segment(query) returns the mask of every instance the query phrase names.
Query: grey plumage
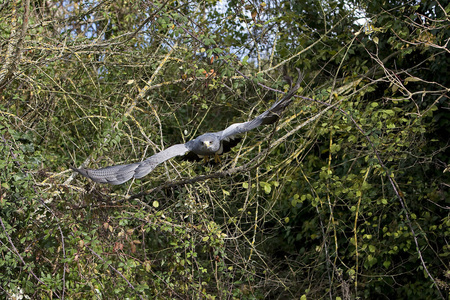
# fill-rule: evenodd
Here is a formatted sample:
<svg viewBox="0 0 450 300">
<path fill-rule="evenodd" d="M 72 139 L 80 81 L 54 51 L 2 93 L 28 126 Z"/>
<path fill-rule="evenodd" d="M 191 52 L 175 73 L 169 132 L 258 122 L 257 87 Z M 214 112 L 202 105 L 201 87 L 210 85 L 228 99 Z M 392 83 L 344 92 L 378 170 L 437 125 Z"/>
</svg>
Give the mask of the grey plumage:
<svg viewBox="0 0 450 300">
<path fill-rule="evenodd" d="M 176 144 L 152 156 L 141 162 L 124 165 L 118 165 L 97 169 L 71 168 L 75 171 L 96 182 L 116 185 L 121 184 L 133 178 L 141 178 L 151 172 L 155 167 L 169 159 L 178 156 L 182 156 L 190 152 L 192 152 L 201 157 L 206 156 L 218 155 L 223 153 L 223 142 L 232 140 L 235 135 L 247 132 L 261 125 L 271 124 L 278 120 L 282 112 L 292 101 L 293 96 L 299 88 L 302 80 L 302 75 L 299 70 L 299 77 L 296 84 L 283 98 L 272 105 L 269 109 L 250 121 L 242 123 L 236 123 L 231 125 L 222 131 L 211 133 L 206 133 L 184 144 Z"/>
<path fill-rule="evenodd" d="M 156 166 L 165 161 L 176 156 L 182 155 L 190 150 L 183 144 L 176 144 L 152 156 L 141 162 L 124 165 L 118 165 L 97 169 L 71 168 L 75 171 L 96 182 L 117 185 L 121 184 L 133 178 L 133 177 L 138 179 L 143 177 L 152 171 Z"/>
</svg>

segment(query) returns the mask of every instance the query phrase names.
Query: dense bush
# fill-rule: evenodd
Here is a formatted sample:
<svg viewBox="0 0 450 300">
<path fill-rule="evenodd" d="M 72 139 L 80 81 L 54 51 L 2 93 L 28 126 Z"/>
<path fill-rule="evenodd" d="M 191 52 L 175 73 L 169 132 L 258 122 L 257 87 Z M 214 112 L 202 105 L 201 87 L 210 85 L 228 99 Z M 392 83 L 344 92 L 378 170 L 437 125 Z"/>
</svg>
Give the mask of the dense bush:
<svg viewBox="0 0 450 300">
<path fill-rule="evenodd" d="M 132 299 L 202 298 L 209 299 L 336 299 L 449 298 L 450 267 L 449 138 L 449 3 L 442 1 L 365 1 L 177 2 L 10 1 L 0 5 L 1 64 L 0 71 L 0 227 L 0 296 L 12 299 L 21 297 L 33 299 L 61 298 Z M 229 124 L 246 121 L 267 109 L 296 79 L 295 67 L 302 69 L 305 79 L 294 100 L 276 126 L 261 127 L 243 136 L 243 140 L 217 166 L 171 159 L 144 178 L 120 186 L 98 185 L 72 173 L 70 165 L 98 168 L 119 163 L 139 161 L 171 145 L 187 141 L 205 132 L 221 130 Z"/>
</svg>

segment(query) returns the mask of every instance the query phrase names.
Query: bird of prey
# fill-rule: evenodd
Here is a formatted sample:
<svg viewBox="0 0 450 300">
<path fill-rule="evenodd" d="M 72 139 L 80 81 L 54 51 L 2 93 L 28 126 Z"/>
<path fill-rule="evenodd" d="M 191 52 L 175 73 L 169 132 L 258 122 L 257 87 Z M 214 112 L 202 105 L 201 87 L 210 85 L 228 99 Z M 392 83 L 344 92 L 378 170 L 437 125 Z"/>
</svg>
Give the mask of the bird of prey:
<svg viewBox="0 0 450 300">
<path fill-rule="evenodd" d="M 191 152 L 199 157 L 204 157 L 215 156 L 217 162 L 218 156 L 224 152 L 224 148 L 228 148 L 236 144 L 236 135 L 249 131 L 261 125 L 271 124 L 277 121 L 283 111 L 292 101 L 293 96 L 299 88 L 302 80 L 302 73 L 298 71 L 299 77 L 295 85 L 285 94 L 283 98 L 272 105 L 269 109 L 250 121 L 242 123 L 236 123 L 231 125 L 222 131 L 206 133 L 184 144 L 176 144 L 140 162 L 129 164 L 111 166 L 99 169 L 72 168 L 73 170 L 94 181 L 100 183 L 107 183 L 117 185 L 124 183 L 133 178 L 139 179 L 145 176 L 160 164 L 176 156 L 183 156 Z"/>
</svg>

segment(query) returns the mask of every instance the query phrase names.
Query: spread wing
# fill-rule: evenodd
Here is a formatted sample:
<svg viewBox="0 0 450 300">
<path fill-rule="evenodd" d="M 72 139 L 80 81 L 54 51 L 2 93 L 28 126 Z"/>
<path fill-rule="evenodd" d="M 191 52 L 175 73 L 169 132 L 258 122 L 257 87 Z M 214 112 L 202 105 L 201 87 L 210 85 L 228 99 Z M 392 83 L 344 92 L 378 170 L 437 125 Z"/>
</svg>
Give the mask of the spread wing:
<svg viewBox="0 0 450 300">
<path fill-rule="evenodd" d="M 234 135 L 243 133 L 251 130 L 261 125 L 271 124 L 278 120 L 281 114 L 288 105 L 292 102 L 292 98 L 296 92 L 300 87 L 303 77 L 299 69 L 297 69 L 299 75 L 297 81 L 295 85 L 283 98 L 272 105 L 269 109 L 258 116 L 252 120 L 242 123 L 237 123 L 233 124 L 222 131 L 216 133 L 220 135 L 220 140 L 230 140 Z"/>
<path fill-rule="evenodd" d="M 174 157 L 183 155 L 190 150 L 187 145 L 189 142 L 186 144 L 176 144 L 152 156 L 141 162 L 131 164 L 110 166 L 105 168 L 97 169 L 71 168 L 75 171 L 96 182 L 117 185 L 121 184 L 133 178 L 137 178 L 138 179 L 143 177 L 149 173 L 157 166 L 163 162 Z"/>
</svg>

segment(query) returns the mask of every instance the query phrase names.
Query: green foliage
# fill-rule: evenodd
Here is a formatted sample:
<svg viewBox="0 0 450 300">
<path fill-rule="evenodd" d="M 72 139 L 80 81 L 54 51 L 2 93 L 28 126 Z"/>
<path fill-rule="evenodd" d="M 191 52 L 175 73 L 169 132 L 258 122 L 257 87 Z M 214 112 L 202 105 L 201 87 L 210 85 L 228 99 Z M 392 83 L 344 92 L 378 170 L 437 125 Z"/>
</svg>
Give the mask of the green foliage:
<svg viewBox="0 0 450 300">
<path fill-rule="evenodd" d="M 60 298 L 242 299 L 397 298 L 433 299 L 449 297 L 449 171 L 448 40 L 448 7 L 435 1 L 420 1 L 416 5 L 403 1 L 309 1 L 257 2 L 229 1 L 228 7 L 217 1 L 175 2 L 80 2 L 34 1 L 28 9 L 20 2 L 8 2 L 0 8 L 0 35 L 3 41 L 0 77 L 0 226 L 0 297 L 37 299 Z M 92 168 L 141 160 L 171 145 L 189 140 L 205 132 L 222 130 L 228 124 L 246 121 L 267 109 L 296 78 L 295 66 L 303 70 L 306 79 L 296 98 L 275 127 L 262 127 L 245 135 L 243 141 L 216 165 L 170 160 L 142 179 L 120 186 L 99 185 L 72 175 L 68 166 L 85 164 Z"/>
</svg>

